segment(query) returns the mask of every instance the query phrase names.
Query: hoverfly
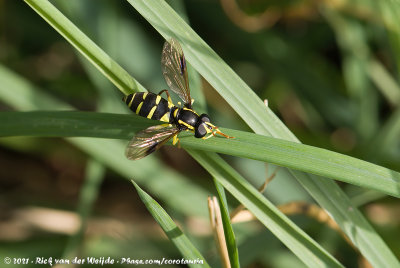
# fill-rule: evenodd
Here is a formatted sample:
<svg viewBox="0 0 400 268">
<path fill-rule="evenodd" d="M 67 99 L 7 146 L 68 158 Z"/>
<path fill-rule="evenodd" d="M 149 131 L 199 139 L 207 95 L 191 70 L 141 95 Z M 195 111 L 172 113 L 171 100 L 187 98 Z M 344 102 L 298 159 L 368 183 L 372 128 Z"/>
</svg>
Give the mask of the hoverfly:
<svg viewBox="0 0 400 268">
<path fill-rule="evenodd" d="M 194 100 L 191 99 L 185 58 L 182 48 L 177 40 L 172 39 L 165 42 L 163 47 L 161 61 L 163 76 L 170 89 L 178 95 L 182 99 L 184 103 L 183 107 L 178 107 L 174 105 L 167 90 L 163 90 L 157 94 L 144 92 L 133 93 L 123 98 L 123 100 L 133 112 L 140 116 L 159 121 L 166 122 L 167 124 L 152 126 L 137 133 L 127 146 L 125 154 L 128 159 L 135 160 L 140 159 L 159 149 L 163 145 L 170 139 L 173 138 L 173 145 L 180 142 L 177 136 L 181 131 L 193 131 L 196 138 L 207 139 L 218 134 L 228 138 L 233 138 L 221 132 L 216 126 L 211 123 L 208 114 L 198 114 L 192 108 L 192 104 Z M 161 97 L 162 92 L 166 94 L 167 100 Z"/>
</svg>

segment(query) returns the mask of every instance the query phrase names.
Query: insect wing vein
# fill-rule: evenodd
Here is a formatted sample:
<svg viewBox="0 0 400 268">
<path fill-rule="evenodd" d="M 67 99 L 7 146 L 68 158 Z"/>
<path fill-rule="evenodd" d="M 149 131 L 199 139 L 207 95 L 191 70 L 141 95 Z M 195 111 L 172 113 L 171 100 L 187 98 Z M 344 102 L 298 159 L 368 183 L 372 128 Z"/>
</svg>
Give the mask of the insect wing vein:
<svg viewBox="0 0 400 268">
<path fill-rule="evenodd" d="M 178 41 L 174 39 L 165 42 L 163 49 L 162 54 L 161 62 L 163 75 L 170 89 L 177 94 L 183 100 L 185 104 L 191 106 L 191 101 L 187 70 L 186 63 L 183 51 Z"/>
<path fill-rule="evenodd" d="M 161 125 L 152 126 L 137 133 L 129 143 L 126 149 L 125 153 L 127 158 L 131 160 L 137 160 L 142 158 L 146 156 L 159 149 L 163 145 L 171 138 L 176 135 L 179 131 L 177 127 L 173 125 L 167 125 L 169 126 Z"/>
</svg>

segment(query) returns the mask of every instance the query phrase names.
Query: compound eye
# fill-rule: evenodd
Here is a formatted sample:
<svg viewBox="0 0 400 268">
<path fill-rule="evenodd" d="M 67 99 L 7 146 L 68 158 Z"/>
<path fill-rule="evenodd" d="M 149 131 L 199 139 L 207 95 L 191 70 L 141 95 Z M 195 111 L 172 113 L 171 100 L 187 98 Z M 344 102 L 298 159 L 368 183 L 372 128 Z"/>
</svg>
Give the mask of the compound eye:
<svg viewBox="0 0 400 268">
<path fill-rule="evenodd" d="M 210 119 L 207 117 L 203 117 L 202 120 L 204 122 L 210 122 Z"/>
<path fill-rule="evenodd" d="M 207 134 L 206 125 L 203 123 L 199 125 L 195 130 L 195 136 L 196 138 L 200 138 L 204 137 Z"/>
<path fill-rule="evenodd" d="M 203 114 L 200 116 L 200 120 L 203 122 L 210 122 L 210 120 L 207 114 Z"/>
</svg>

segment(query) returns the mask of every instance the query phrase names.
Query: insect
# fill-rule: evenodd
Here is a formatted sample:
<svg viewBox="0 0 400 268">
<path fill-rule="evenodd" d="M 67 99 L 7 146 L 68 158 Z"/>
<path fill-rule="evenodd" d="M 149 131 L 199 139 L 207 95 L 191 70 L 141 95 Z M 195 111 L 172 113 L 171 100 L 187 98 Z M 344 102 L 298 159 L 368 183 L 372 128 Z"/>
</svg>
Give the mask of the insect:
<svg viewBox="0 0 400 268">
<path fill-rule="evenodd" d="M 179 148 L 179 140 L 177 135 L 182 131 L 193 131 L 196 138 L 207 139 L 218 134 L 226 138 L 233 138 L 221 132 L 216 126 L 211 123 L 208 114 L 203 114 L 199 115 L 192 108 L 193 101 L 190 96 L 189 84 L 186 63 L 183 51 L 178 41 L 174 39 L 165 42 L 163 47 L 161 60 L 162 72 L 166 82 L 171 90 L 177 94 L 183 101 L 183 107 L 179 107 L 174 105 L 170 97 L 168 90 L 163 90 L 156 94 L 148 92 L 140 92 L 128 95 L 122 99 L 133 112 L 140 116 L 155 120 L 159 120 L 167 124 L 152 126 L 137 133 L 127 146 L 125 154 L 128 159 L 135 160 L 140 159 L 148 155 L 157 150 L 169 140 L 173 137 L 173 146 L 177 143 Z M 162 92 L 166 94 L 167 100 L 161 97 Z"/>
</svg>

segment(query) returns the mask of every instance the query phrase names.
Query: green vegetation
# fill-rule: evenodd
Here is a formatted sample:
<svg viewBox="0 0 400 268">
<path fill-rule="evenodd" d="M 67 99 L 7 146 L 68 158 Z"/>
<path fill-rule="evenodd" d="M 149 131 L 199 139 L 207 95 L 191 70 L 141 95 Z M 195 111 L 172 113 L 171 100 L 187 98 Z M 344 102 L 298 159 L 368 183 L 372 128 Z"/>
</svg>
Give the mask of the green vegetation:
<svg viewBox="0 0 400 268">
<path fill-rule="evenodd" d="M 39 256 L 72 259 L 76 257 L 111 257 L 122 262 L 122 258 L 141 259 L 203 259 L 212 267 L 221 266 L 220 257 L 207 220 L 207 196 L 216 195 L 219 199 L 231 267 L 245 267 L 251 264 L 263 266 L 353 267 L 368 262 L 375 267 L 399 267 L 399 224 L 395 211 L 399 209 L 400 185 L 399 71 L 400 57 L 400 4 L 389 2 L 308 3 L 293 2 L 275 6 L 227 0 L 218 2 L 143 0 L 114 2 L 106 1 L 63 1 L 25 0 L 25 2 L 4 1 L 1 6 L 7 13 L 2 22 L 7 30 L 0 44 L 5 48 L 0 54 L 0 100 L 3 105 L 0 115 L 0 157 L 4 158 L 0 180 L 11 187 L 4 199 L 12 215 L 24 215 L 31 227 L 24 237 L 0 235 L 0 255 L 18 258 Z M 165 87 L 159 62 L 162 42 L 172 36 L 182 44 L 188 64 L 192 95 L 195 109 L 209 114 L 215 124 L 236 139 L 212 138 L 205 141 L 196 139 L 189 133 L 180 134 L 181 146 L 191 156 L 169 146 L 141 161 L 128 161 L 124 156 L 126 142 L 139 130 L 158 123 L 132 115 L 121 100 L 122 96 L 137 91 L 158 91 Z M 341 231 L 335 231 L 305 215 L 305 208 L 299 216 L 289 217 L 275 206 L 294 201 L 315 202 L 329 214 Z M 26 217 L 42 211 L 58 221 L 63 218 L 48 208 L 65 213 L 65 217 L 80 219 L 70 231 L 47 229 L 44 216 L 36 225 Z M 259 220 L 234 224 L 229 221 L 228 212 L 242 204 Z M 282 166 L 263 194 L 256 190 L 268 176 L 265 166 Z M 9 227 L 18 216 L 12 216 L 3 223 Z M 16 233 L 28 230 L 18 226 L 11 229 Z M 100 223 L 100 228 L 90 235 L 91 227 Z M 156 222 L 161 226 L 169 241 L 157 229 Z M 53 240 L 61 237 L 60 242 L 49 247 Z M 22 15 L 27 16 L 22 22 L 15 19 Z M 28 188 L 15 186 L 16 180 Z M 350 242 L 342 238 L 340 232 L 347 236 Z M 146 206 L 154 219 L 144 210 Z M 269 107 L 262 102 L 267 98 Z"/>
</svg>

